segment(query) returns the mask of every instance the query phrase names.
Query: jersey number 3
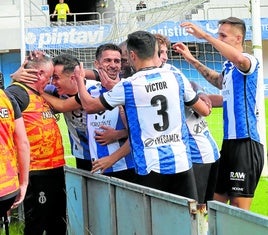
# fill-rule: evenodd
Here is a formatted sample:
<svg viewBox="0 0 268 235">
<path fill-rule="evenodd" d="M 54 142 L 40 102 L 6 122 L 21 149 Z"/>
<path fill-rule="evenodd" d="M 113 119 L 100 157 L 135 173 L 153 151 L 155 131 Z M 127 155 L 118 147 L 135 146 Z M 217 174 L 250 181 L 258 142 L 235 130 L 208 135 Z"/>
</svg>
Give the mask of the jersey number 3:
<svg viewBox="0 0 268 235">
<path fill-rule="evenodd" d="M 156 131 L 160 131 L 158 132 L 165 131 L 169 126 L 169 122 L 167 110 L 167 100 L 165 96 L 161 95 L 156 95 L 158 96 L 154 96 L 151 100 L 151 105 L 154 107 L 158 106 L 161 107 L 157 110 L 157 114 L 161 116 L 162 116 L 162 124 L 158 123 L 156 123 L 153 125 Z"/>
</svg>

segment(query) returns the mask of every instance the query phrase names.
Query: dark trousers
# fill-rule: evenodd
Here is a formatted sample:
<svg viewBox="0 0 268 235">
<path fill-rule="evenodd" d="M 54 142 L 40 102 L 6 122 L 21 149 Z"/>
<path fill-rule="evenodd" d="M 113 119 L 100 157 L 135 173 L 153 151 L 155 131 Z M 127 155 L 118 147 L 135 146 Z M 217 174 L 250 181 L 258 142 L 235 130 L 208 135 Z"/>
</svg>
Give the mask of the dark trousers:
<svg viewBox="0 0 268 235">
<path fill-rule="evenodd" d="M 24 202 L 25 224 L 24 235 L 42 235 L 45 230 L 47 235 L 66 235 L 67 224 L 66 217 L 66 200 L 65 179 L 63 166 L 55 169 L 45 170 L 30 173 L 29 184 L 27 190 L 26 196 Z"/>
<path fill-rule="evenodd" d="M 10 209 L 13 204 L 15 200 L 16 196 L 12 196 L 2 200 L 0 200 L 0 218 L 5 216 L 6 215 L 8 210 Z"/>
</svg>

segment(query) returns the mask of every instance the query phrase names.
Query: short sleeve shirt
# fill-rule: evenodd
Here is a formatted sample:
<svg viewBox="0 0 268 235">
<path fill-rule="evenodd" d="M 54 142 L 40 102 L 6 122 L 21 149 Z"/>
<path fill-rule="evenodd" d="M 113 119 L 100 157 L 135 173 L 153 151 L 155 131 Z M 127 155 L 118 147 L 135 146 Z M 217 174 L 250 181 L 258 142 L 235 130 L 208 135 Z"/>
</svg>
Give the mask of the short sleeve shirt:
<svg viewBox="0 0 268 235">
<path fill-rule="evenodd" d="M 130 132 L 130 140 L 135 163 L 136 163 L 138 174 L 145 175 L 153 171 L 164 174 L 173 174 L 188 170 L 191 166 L 190 153 L 188 145 L 188 139 L 189 135 L 185 120 L 184 105 L 186 104 L 191 105 L 197 101 L 197 97 L 191 86 L 189 81 L 179 72 L 172 71 L 164 68 L 157 68 L 138 72 L 131 77 L 120 82 L 111 90 L 100 97 L 105 107 L 110 108 L 120 105 L 125 105 L 127 120 Z"/>
<path fill-rule="evenodd" d="M 262 143 L 263 141 L 260 136 L 260 122 L 259 118 L 260 108 L 260 102 L 264 102 L 260 98 L 261 90 L 259 86 L 259 77 L 258 72 L 259 64 L 256 58 L 248 54 L 244 53 L 245 56 L 249 58 L 251 62 L 251 66 L 250 70 L 246 73 L 239 70 L 233 63 L 229 61 L 225 61 L 223 68 L 223 75 L 224 77 L 222 87 L 223 102 L 224 134 L 224 139 L 233 139 L 250 138 L 258 142 Z"/>
</svg>

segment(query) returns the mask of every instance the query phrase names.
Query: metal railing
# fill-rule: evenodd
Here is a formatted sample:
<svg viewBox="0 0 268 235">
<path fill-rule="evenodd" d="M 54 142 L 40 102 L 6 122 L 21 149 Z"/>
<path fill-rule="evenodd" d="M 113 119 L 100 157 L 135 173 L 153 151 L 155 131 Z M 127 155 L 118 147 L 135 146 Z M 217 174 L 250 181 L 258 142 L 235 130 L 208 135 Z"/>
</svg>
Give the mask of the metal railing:
<svg viewBox="0 0 268 235">
<path fill-rule="evenodd" d="M 206 8 L 198 8 L 198 12 L 193 15 L 203 14 L 202 15 L 200 18 L 204 19 L 204 20 L 212 18 L 216 18 L 213 16 L 213 10 L 215 16 L 215 10 L 221 10 L 228 11 L 228 15 L 232 16 L 233 15 L 235 10 L 239 10 L 240 9 L 244 11 L 248 11 L 249 15 L 250 13 L 248 7 L 249 6 L 241 5 L 235 5 L 231 6 L 210 6 Z M 264 4 L 265 5 L 261 5 L 261 9 L 268 8 L 268 5 Z M 211 13 L 212 11 L 212 14 L 209 13 Z"/>
<path fill-rule="evenodd" d="M 73 13 L 67 14 L 68 20 L 66 23 L 66 25 L 83 25 L 88 24 L 93 25 L 102 25 L 103 21 L 102 20 L 102 15 L 98 12 L 85 12 L 81 13 Z M 80 16 L 88 16 L 85 18 L 95 18 L 91 20 L 87 20 L 79 21 L 76 19 Z M 50 14 L 49 17 L 50 20 L 54 15 L 54 18 L 57 18 L 57 14 Z M 57 21 L 50 21 L 50 23 L 53 27 L 53 25 L 57 25 Z M 70 20 L 70 18 L 73 18 L 73 20 Z"/>
</svg>

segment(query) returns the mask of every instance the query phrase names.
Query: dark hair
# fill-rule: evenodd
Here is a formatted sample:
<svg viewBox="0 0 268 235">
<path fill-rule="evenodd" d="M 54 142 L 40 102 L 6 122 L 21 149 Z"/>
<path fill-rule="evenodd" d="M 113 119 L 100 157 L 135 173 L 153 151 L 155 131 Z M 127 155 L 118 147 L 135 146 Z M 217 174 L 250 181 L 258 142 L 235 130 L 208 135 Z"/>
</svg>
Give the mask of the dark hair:
<svg viewBox="0 0 268 235">
<path fill-rule="evenodd" d="M 127 42 L 127 47 L 128 51 L 133 51 L 137 54 L 140 59 L 144 59 L 153 57 L 155 53 L 156 45 L 156 39 L 154 35 L 146 31 L 137 31 L 128 35 Z"/>
<path fill-rule="evenodd" d="M 241 30 L 243 37 L 243 41 L 245 40 L 246 32 L 246 26 L 244 21 L 236 17 L 228 17 L 228 18 L 220 20 L 218 23 L 219 25 L 226 24 L 230 24 Z"/>
<path fill-rule="evenodd" d="M 122 52 L 122 51 L 120 47 L 115 44 L 111 43 L 105 43 L 107 44 L 103 44 L 98 47 L 96 51 L 95 56 L 96 60 L 99 60 L 101 58 L 102 54 L 102 52 L 107 50 L 118 51 L 120 54 L 121 56 Z"/>
<path fill-rule="evenodd" d="M 65 53 L 57 56 L 52 59 L 53 61 L 54 66 L 57 65 L 63 65 L 63 73 L 65 72 L 69 73 L 73 72 L 76 66 L 79 65 L 80 65 L 80 63 L 77 58 L 69 54 Z"/>
</svg>

